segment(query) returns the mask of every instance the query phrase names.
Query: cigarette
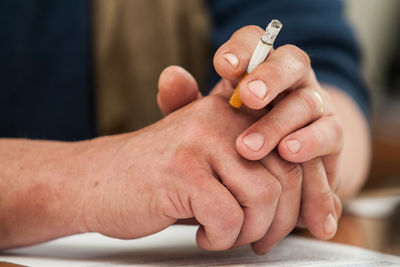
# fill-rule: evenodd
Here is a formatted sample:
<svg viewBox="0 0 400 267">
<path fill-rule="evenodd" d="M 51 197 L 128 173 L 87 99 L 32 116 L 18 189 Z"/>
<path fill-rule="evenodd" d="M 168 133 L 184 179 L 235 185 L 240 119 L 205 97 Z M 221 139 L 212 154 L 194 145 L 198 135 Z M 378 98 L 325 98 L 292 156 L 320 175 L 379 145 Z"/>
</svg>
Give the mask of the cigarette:
<svg viewBox="0 0 400 267">
<path fill-rule="evenodd" d="M 258 43 L 253 53 L 248 66 L 247 71 L 239 82 L 234 91 L 231 97 L 229 102 L 231 106 L 238 109 L 242 106 L 242 102 L 239 95 L 239 88 L 241 81 L 259 65 L 264 62 L 269 53 L 278 34 L 282 27 L 281 21 L 277 20 L 272 20 L 268 25 L 264 33 Z"/>
</svg>

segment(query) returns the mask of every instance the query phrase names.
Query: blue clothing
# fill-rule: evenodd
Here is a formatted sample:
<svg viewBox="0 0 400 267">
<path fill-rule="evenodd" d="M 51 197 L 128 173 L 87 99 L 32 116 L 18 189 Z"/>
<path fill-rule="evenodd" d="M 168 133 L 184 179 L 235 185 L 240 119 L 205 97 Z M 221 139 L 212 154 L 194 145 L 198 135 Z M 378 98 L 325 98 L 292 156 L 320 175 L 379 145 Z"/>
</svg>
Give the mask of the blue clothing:
<svg viewBox="0 0 400 267">
<path fill-rule="evenodd" d="M 229 39 L 234 30 L 247 25 L 257 25 L 263 28 L 273 19 L 282 21 L 283 27 L 274 45 L 275 47 L 287 44 L 294 44 L 307 52 L 311 59 L 311 63 L 319 82 L 336 86 L 349 94 L 358 104 L 365 115 L 369 115 L 369 95 L 360 73 L 360 57 L 358 48 L 352 32 L 342 15 L 342 1 L 336 0 L 323 1 L 319 0 L 303 0 L 299 1 L 293 0 L 218 0 L 208 0 L 209 6 L 214 18 L 213 47 L 217 48 Z"/>
<path fill-rule="evenodd" d="M 90 36 L 90 17 L 89 2 L 81 0 L 34 0 L 30 1 L 22 0 L 2 0 L 0 6 L 0 137 L 24 137 L 42 139 L 67 140 L 77 140 L 90 138 L 94 136 L 93 96 L 91 83 Z"/>
<path fill-rule="evenodd" d="M 92 79 L 90 7 L 89 0 L 2 0 L 0 6 L 0 137 L 21 137 L 63 140 L 80 140 L 94 137 L 95 132 Z M 342 17 L 342 5 L 340 0 L 323 1 L 319 0 L 208 0 L 213 22 L 212 45 L 216 48 L 226 41 L 234 31 L 245 25 L 254 24 L 264 28 L 269 21 L 276 18 L 282 21 L 284 27 L 279 36 L 276 45 L 291 43 L 303 49 L 310 55 L 313 67 L 320 82 L 338 86 L 350 94 L 360 106 L 364 113 L 368 114 L 368 95 L 359 73 L 359 52 L 350 29 Z"/>
</svg>

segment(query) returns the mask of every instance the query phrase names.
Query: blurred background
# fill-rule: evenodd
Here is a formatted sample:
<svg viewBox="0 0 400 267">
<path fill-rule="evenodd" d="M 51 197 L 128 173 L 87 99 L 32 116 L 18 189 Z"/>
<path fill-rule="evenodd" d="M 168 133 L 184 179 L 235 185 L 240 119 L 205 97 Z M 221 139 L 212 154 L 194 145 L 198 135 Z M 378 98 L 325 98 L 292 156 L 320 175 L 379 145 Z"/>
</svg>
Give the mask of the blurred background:
<svg viewBox="0 0 400 267">
<path fill-rule="evenodd" d="M 183 66 L 191 72 L 200 83 L 200 88 L 205 88 L 209 73 L 204 66 L 210 65 L 209 32 L 211 22 L 204 4 L 206 0 L 114 0 L 94 0 L 93 4 L 94 48 L 96 99 L 98 135 L 106 135 L 139 129 L 161 118 L 156 102 L 157 82 L 159 74 L 165 66 L 172 64 Z M 343 0 L 345 4 L 345 14 L 353 27 L 362 47 L 363 73 L 371 93 L 372 105 L 371 122 L 373 153 L 370 175 L 360 196 L 346 204 L 345 214 L 340 223 L 349 225 L 338 229 L 350 229 L 336 236 L 336 241 L 351 244 L 400 255 L 400 205 L 400 28 L 400 0 Z"/>
<path fill-rule="evenodd" d="M 346 14 L 350 22 L 353 26 L 363 49 L 364 66 L 363 73 L 371 91 L 373 107 L 371 127 L 373 132 L 374 156 L 371 169 L 371 174 L 366 187 L 385 187 L 400 186 L 400 18 L 398 15 L 400 11 L 400 1 L 396 0 L 345 0 L 346 6 Z"/>
<path fill-rule="evenodd" d="M 160 119 L 161 115 L 155 102 L 156 96 L 156 82 L 159 74 L 166 65 L 175 64 L 183 66 L 189 70 L 200 83 L 200 88 L 207 87 L 202 83 L 209 74 L 204 67 L 210 64 L 208 45 L 208 36 L 209 22 L 203 0 L 182 1 L 178 0 L 161 1 L 122 1 L 95 0 L 94 7 L 96 78 L 98 126 L 99 134 L 110 134 L 138 129 Z M 353 26 L 362 47 L 363 55 L 363 73 L 371 91 L 373 107 L 371 127 L 373 134 L 374 157 L 372 162 L 371 173 L 365 188 L 400 187 L 400 29 L 400 0 L 343 0 L 346 7 L 345 11 L 349 21 Z M 149 42 L 149 40 L 162 40 L 163 49 L 159 49 L 158 42 Z M 153 2 L 162 7 L 155 10 Z M 138 96 L 142 101 L 136 101 Z M 143 15 L 150 13 L 154 16 Z M 133 95 L 131 88 L 135 88 Z"/>
<path fill-rule="evenodd" d="M 183 66 L 192 72 L 198 81 L 204 81 L 208 74 L 203 67 L 210 63 L 208 44 L 208 30 L 210 26 L 203 0 L 170 0 L 157 2 L 162 8 L 154 9 L 153 1 L 122 1 L 94 0 L 96 78 L 98 126 L 100 134 L 110 134 L 138 129 L 162 117 L 156 105 L 156 82 L 159 74 L 166 65 L 175 64 Z M 342 217 L 343 229 L 350 229 L 338 234 L 335 241 L 361 246 L 376 250 L 400 255 L 400 209 L 399 205 L 400 201 L 400 34 L 400 0 L 344 0 L 346 17 L 353 26 L 362 48 L 363 73 L 370 89 L 373 107 L 371 117 L 371 127 L 373 138 L 373 156 L 369 178 L 360 196 L 346 205 L 346 215 Z M 147 40 L 162 40 L 163 49 L 156 43 Z M 145 16 L 150 12 L 154 16 Z M 206 87 L 201 82 L 200 88 Z M 131 88 L 135 88 L 134 95 Z M 137 101 L 138 96 L 142 101 Z"/>
<path fill-rule="evenodd" d="M 373 108 L 371 124 L 373 145 L 373 156 L 369 178 L 360 197 L 347 205 L 347 210 L 350 214 L 361 215 L 362 219 L 354 217 L 347 220 L 354 224 L 366 233 L 364 241 L 369 248 L 400 255 L 400 149 L 400 19 L 398 15 L 400 11 L 400 0 L 345 0 L 346 10 L 346 16 L 354 28 L 363 50 L 363 73 L 371 91 Z"/>
</svg>

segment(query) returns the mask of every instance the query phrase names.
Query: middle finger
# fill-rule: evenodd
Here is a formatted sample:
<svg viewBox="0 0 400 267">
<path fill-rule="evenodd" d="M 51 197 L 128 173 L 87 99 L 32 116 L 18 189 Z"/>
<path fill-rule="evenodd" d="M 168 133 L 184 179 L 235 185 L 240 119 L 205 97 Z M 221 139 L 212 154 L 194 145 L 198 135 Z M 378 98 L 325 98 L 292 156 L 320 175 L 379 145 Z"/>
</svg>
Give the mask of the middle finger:
<svg viewBox="0 0 400 267">
<path fill-rule="evenodd" d="M 283 99 L 266 114 L 260 119 L 253 124 L 238 137 L 236 141 L 236 148 L 240 155 L 249 160 L 259 160 L 265 156 L 276 147 L 280 140 L 289 134 L 296 130 L 325 115 L 330 115 L 333 110 L 329 102 L 324 102 L 322 96 L 324 91 L 316 89 L 313 87 L 306 87 L 291 92 L 288 96 Z"/>
</svg>

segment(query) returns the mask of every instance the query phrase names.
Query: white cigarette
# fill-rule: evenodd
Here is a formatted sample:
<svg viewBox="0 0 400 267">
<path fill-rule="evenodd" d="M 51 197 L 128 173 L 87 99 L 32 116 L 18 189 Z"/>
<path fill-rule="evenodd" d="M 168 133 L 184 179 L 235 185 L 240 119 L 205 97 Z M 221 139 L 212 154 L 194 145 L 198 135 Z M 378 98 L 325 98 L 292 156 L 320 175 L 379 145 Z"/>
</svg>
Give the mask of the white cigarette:
<svg viewBox="0 0 400 267">
<path fill-rule="evenodd" d="M 229 102 L 232 107 L 239 109 L 243 104 L 240 98 L 239 91 L 240 82 L 244 79 L 248 73 L 250 73 L 259 65 L 264 62 L 267 56 L 271 49 L 276 38 L 282 27 L 281 21 L 276 20 L 272 20 L 266 28 L 266 30 L 257 45 L 253 53 L 248 66 L 247 70 L 247 74 L 244 75 L 241 80 L 236 87 L 231 97 Z"/>
<path fill-rule="evenodd" d="M 250 73 L 259 65 L 264 62 L 271 49 L 276 38 L 282 27 L 282 23 L 278 20 L 272 20 L 268 25 L 263 35 L 259 41 L 253 53 L 248 66 L 247 71 L 249 73 Z"/>
</svg>

